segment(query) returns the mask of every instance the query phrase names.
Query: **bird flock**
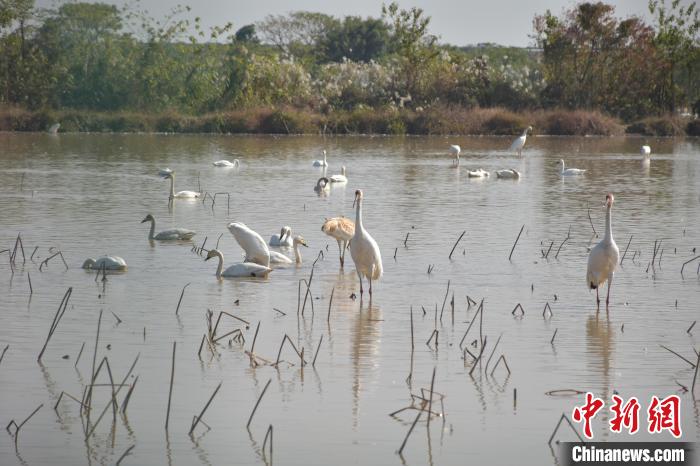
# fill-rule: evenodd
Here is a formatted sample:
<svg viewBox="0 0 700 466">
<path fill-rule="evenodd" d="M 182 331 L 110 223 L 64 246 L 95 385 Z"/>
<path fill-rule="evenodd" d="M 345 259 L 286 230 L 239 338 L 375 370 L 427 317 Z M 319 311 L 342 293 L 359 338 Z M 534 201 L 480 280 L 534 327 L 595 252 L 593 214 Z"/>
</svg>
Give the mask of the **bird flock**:
<svg viewBox="0 0 700 466">
<path fill-rule="evenodd" d="M 274 268 L 302 264 L 300 246 L 309 247 L 302 235 L 293 235 L 290 225 L 284 226 L 266 242 L 260 234 L 241 222 L 231 222 L 226 227 L 244 252 L 243 261 L 224 268 L 224 254 L 216 248 L 208 251 L 205 261 L 218 257 L 217 269 L 215 274 L 217 278 L 267 278 Z M 349 247 L 359 281 L 361 299 L 364 294 L 363 280 L 367 282 L 370 301 L 373 293 L 373 283 L 383 276 L 382 258 L 378 244 L 363 224 L 362 207 L 364 194 L 359 188 L 354 195 L 355 221 L 342 216 L 325 219 L 321 227 L 322 232 L 337 240 L 341 269 L 345 264 L 345 253 Z M 606 216 L 604 237 L 589 253 L 586 277 L 588 288 L 596 290 L 596 303 L 600 305 L 599 288 L 607 282 L 606 309 L 609 305 L 611 288 L 615 270 L 619 261 L 619 250 L 613 238 L 611 213 L 614 200 L 613 193 L 608 193 L 605 198 Z M 149 213 L 141 223 L 151 222 L 147 239 L 154 241 L 190 241 L 197 232 L 184 228 L 173 228 L 155 233 L 155 218 Z M 322 159 L 312 161 L 312 167 L 322 167 L 324 175 L 317 180 L 314 189 L 319 196 L 327 195 L 332 184 L 347 184 L 346 167 L 342 166 L 341 173 L 326 178 L 325 173 L 328 166 L 327 153 L 324 149 Z M 83 265 L 83 269 L 96 270 L 127 271 L 127 265 L 123 258 L 116 256 L 104 256 L 97 259 L 88 258 Z M 194 191 L 175 191 L 175 172 L 168 167 L 157 171 L 161 177 L 170 181 L 169 201 L 200 198 L 202 193 Z M 510 146 L 510 151 L 516 152 L 520 157 L 532 127 L 528 126 Z M 561 158 L 558 163 L 561 177 L 582 176 L 587 170 L 567 167 Z M 498 179 L 519 179 L 522 174 L 514 169 L 501 169 L 494 172 Z M 240 169 L 240 160 L 220 160 L 212 163 L 214 167 Z M 485 178 L 490 176 L 489 172 L 481 168 L 466 171 L 469 178 Z M 450 145 L 449 152 L 454 157 L 453 166 L 460 166 L 460 145 Z M 643 145 L 640 150 L 643 165 L 649 166 L 651 146 Z M 294 258 L 271 248 L 292 249 Z"/>
</svg>

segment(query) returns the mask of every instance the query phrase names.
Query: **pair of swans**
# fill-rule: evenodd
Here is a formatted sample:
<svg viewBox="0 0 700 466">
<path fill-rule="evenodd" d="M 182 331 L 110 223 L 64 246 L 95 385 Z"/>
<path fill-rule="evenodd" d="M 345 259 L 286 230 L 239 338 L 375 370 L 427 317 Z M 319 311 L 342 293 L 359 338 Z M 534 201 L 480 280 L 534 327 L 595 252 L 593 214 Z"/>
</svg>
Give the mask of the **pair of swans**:
<svg viewBox="0 0 700 466">
<path fill-rule="evenodd" d="M 148 237 L 149 240 L 171 241 L 180 240 L 190 240 L 197 232 L 182 228 L 176 228 L 165 230 L 155 234 L 155 218 L 149 213 L 140 223 L 150 222 L 151 224 Z"/>
</svg>

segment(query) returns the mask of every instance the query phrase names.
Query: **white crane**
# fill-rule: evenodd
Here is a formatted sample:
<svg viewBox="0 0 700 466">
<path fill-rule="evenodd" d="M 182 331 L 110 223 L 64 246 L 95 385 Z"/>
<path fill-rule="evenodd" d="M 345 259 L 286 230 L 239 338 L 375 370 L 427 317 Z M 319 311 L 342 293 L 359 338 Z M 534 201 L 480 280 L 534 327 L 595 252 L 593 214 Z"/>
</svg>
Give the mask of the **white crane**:
<svg viewBox="0 0 700 466">
<path fill-rule="evenodd" d="M 355 224 L 350 219 L 343 217 L 333 217 L 335 218 L 326 219 L 321 229 L 324 233 L 336 239 L 338 245 L 341 269 L 344 265 L 344 259 L 346 250 L 349 242 L 353 237 L 355 233 Z"/>
<path fill-rule="evenodd" d="M 454 156 L 453 165 L 458 166 L 459 166 L 460 162 L 460 158 L 461 148 L 459 145 L 450 145 L 450 146 L 449 150 L 450 154 Z"/>
<path fill-rule="evenodd" d="M 245 262 L 251 262 L 256 263 L 265 267 L 269 267 L 270 261 L 270 252 L 268 246 L 259 234 L 240 222 L 232 222 L 227 227 L 245 253 Z"/>
<path fill-rule="evenodd" d="M 565 163 L 563 159 L 559 159 L 561 160 L 557 163 L 561 166 L 560 171 L 560 175 L 563 176 L 577 176 L 584 175 L 586 171 L 585 169 L 568 168 L 568 170 L 565 166 Z"/>
<path fill-rule="evenodd" d="M 510 151 L 517 152 L 519 157 L 522 155 L 522 150 L 525 144 L 527 139 L 527 135 L 528 131 L 532 131 L 532 127 L 528 126 L 523 132 L 521 136 L 515 139 L 512 143 L 510 147 Z"/>
<path fill-rule="evenodd" d="M 362 208 L 363 194 L 361 190 L 357 190 L 355 193 L 354 207 L 356 204 L 356 214 L 355 229 L 353 237 L 351 241 L 351 256 L 355 264 L 356 269 L 360 282 L 360 290 L 361 298 L 363 293 L 362 280 L 363 274 L 369 282 L 369 289 L 370 301 L 372 296 L 372 280 L 377 280 L 381 277 L 383 272 L 381 255 L 378 245 L 371 235 L 364 228 L 362 221 Z"/>
<path fill-rule="evenodd" d="M 592 289 L 596 289 L 596 298 L 598 307 L 600 303 L 599 288 L 606 280 L 608 284 L 606 302 L 606 310 L 609 305 L 610 293 L 615 270 L 617 266 L 619 257 L 619 250 L 613 238 L 611 223 L 611 211 L 614 201 L 614 197 L 612 193 L 607 193 L 605 202 L 606 208 L 606 214 L 605 233 L 604 237 L 589 253 L 587 272 L 587 285 Z"/>
<path fill-rule="evenodd" d="M 162 231 L 154 235 L 155 229 L 155 218 L 149 213 L 140 223 L 151 222 L 151 225 L 148 237 L 149 240 L 160 240 L 164 241 L 181 240 L 190 240 L 197 232 L 182 228 L 176 228 Z"/>
<path fill-rule="evenodd" d="M 272 270 L 268 267 L 249 262 L 237 263 L 229 267 L 222 271 L 224 262 L 223 254 L 218 249 L 213 249 L 208 252 L 205 262 L 206 261 L 214 257 L 219 257 L 219 262 L 216 273 L 217 278 L 225 277 L 228 278 L 240 278 L 245 277 L 266 278 Z"/>
</svg>

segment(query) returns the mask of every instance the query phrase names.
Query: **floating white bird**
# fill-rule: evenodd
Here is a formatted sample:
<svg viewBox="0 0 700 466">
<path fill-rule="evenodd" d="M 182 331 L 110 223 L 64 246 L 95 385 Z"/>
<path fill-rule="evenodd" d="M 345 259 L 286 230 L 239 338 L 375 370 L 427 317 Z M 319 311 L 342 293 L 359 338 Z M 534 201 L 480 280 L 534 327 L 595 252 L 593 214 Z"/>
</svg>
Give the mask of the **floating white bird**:
<svg viewBox="0 0 700 466">
<path fill-rule="evenodd" d="M 605 233 L 604 237 L 589 253 L 587 272 L 587 285 L 592 289 L 596 289 L 596 294 L 597 304 L 599 307 L 600 301 L 598 289 L 603 283 L 608 282 L 606 302 L 606 310 L 609 305 L 610 292 L 615 270 L 617 266 L 619 257 L 619 250 L 613 238 L 611 224 L 611 211 L 614 201 L 614 197 L 612 193 L 607 193 L 605 202 L 606 208 L 606 214 Z"/>
<path fill-rule="evenodd" d="M 315 187 L 314 186 L 314 191 L 318 193 L 320 195 L 325 193 L 329 191 L 330 189 L 330 180 L 326 177 L 322 177 L 318 179 L 318 180 Z"/>
<path fill-rule="evenodd" d="M 56 124 L 52 124 L 48 129 L 48 133 L 53 134 L 57 134 L 59 129 L 61 125 L 60 123 L 54 123 Z"/>
<path fill-rule="evenodd" d="M 302 257 L 299 248 L 300 244 L 308 248 L 308 246 L 303 237 L 298 235 L 293 238 L 295 261 L 281 253 L 276 251 L 270 251 L 270 264 L 291 264 L 294 262 L 298 265 L 302 265 Z"/>
<path fill-rule="evenodd" d="M 314 160 L 313 162 L 313 166 L 316 167 L 327 167 L 328 165 L 326 157 L 327 155 L 326 150 L 323 150 L 323 160 Z"/>
<path fill-rule="evenodd" d="M 355 233 L 355 225 L 351 220 L 344 217 L 336 217 L 334 218 L 326 219 L 321 229 L 324 233 L 336 239 L 338 245 L 341 269 L 344 265 L 344 257 L 349 242 L 353 237 Z"/>
<path fill-rule="evenodd" d="M 519 172 L 513 169 L 508 169 L 504 170 L 498 170 L 495 172 L 497 176 L 497 178 L 506 179 L 519 179 L 521 175 Z"/>
<path fill-rule="evenodd" d="M 361 190 L 357 190 L 355 193 L 356 214 L 355 229 L 353 237 L 351 241 L 351 256 L 355 264 L 356 269 L 360 282 L 360 290 L 361 298 L 363 293 L 362 280 L 363 274 L 369 282 L 369 289 L 370 301 L 372 294 L 372 280 L 377 280 L 381 278 L 383 272 L 381 254 L 378 246 L 376 242 L 369 233 L 364 229 L 362 221 L 362 206 L 363 194 Z"/>
<path fill-rule="evenodd" d="M 172 240 L 190 240 L 196 233 L 194 231 L 182 228 L 176 228 L 162 231 L 155 235 L 154 236 L 155 226 L 155 218 L 149 213 L 140 223 L 151 222 L 150 232 L 148 236 L 149 240 L 161 240 L 165 241 Z"/>
<path fill-rule="evenodd" d="M 450 154 L 454 156 L 454 158 L 453 165 L 458 166 L 460 163 L 460 159 L 461 147 L 458 145 L 451 145 L 449 149 Z"/>
<path fill-rule="evenodd" d="M 560 174 L 563 176 L 575 176 L 584 175 L 586 171 L 585 169 L 568 168 L 565 168 L 565 163 L 563 159 L 559 159 L 561 160 L 557 163 L 561 166 L 560 170 Z"/>
<path fill-rule="evenodd" d="M 171 183 L 170 184 L 170 192 L 169 199 L 191 199 L 200 197 L 201 193 L 192 191 L 183 191 L 175 192 L 174 187 L 175 174 L 176 173 L 172 172 L 165 175 L 164 176 L 165 179 L 170 179 Z"/>
<path fill-rule="evenodd" d="M 330 182 L 333 183 L 347 183 L 348 180 L 346 176 L 346 167 L 342 165 L 341 170 L 341 174 L 332 175 L 330 178 Z"/>
<path fill-rule="evenodd" d="M 208 252 L 205 262 L 206 261 L 214 257 L 219 257 L 219 262 L 216 273 L 217 278 L 225 277 L 228 278 L 240 278 L 245 277 L 266 278 L 272 270 L 271 268 L 250 262 L 237 263 L 227 268 L 222 272 L 224 260 L 223 255 L 218 249 L 213 249 Z"/>
<path fill-rule="evenodd" d="M 173 173 L 173 170 L 169 168 L 165 168 L 163 169 L 159 169 L 158 174 L 160 176 L 165 178 L 168 174 L 169 175 Z"/>
<path fill-rule="evenodd" d="M 489 172 L 479 168 L 480 169 L 466 171 L 468 172 L 467 173 L 468 177 L 475 178 L 480 178 L 489 177 Z"/>
<path fill-rule="evenodd" d="M 645 157 L 649 157 L 651 154 L 651 149 L 649 145 L 642 145 L 640 151 L 641 155 L 642 155 Z"/>
<path fill-rule="evenodd" d="M 123 271 L 127 270 L 127 265 L 124 259 L 118 256 L 102 256 L 95 260 L 91 258 L 86 259 L 82 266 L 83 269 L 94 270 L 114 270 Z"/>
<path fill-rule="evenodd" d="M 240 163 L 238 159 L 234 159 L 233 163 L 227 160 L 221 160 L 213 162 L 214 167 L 222 167 L 226 168 L 239 167 Z"/>
<path fill-rule="evenodd" d="M 265 267 L 269 267 L 270 261 L 270 252 L 268 246 L 260 235 L 242 223 L 238 222 L 232 222 L 227 227 L 245 253 L 245 262 L 251 262 L 256 263 Z"/>
<path fill-rule="evenodd" d="M 532 127 L 528 126 L 523 132 L 521 136 L 514 140 L 510 147 L 510 151 L 517 152 L 520 157 L 522 154 L 522 150 L 526 142 L 527 136 L 528 131 L 532 131 Z"/>
<path fill-rule="evenodd" d="M 281 230 L 279 235 L 275 234 L 272 235 L 269 241 L 269 246 L 284 247 L 293 247 L 292 231 L 289 226 L 283 226 Z"/>
</svg>

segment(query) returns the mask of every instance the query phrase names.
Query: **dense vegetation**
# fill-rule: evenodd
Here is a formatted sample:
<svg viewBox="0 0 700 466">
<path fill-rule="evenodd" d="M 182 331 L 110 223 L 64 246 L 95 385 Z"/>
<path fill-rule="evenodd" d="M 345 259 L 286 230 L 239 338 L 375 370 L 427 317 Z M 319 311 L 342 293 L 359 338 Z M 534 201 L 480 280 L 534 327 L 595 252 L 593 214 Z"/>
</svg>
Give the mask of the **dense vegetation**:
<svg viewBox="0 0 700 466">
<path fill-rule="evenodd" d="M 609 134 L 618 130 L 615 118 L 644 133 L 681 133 L 687 123 L 676 116 L 680 110 L 700 111 L 700 22 L 693 2 L 686 8 L 676 0 L 650 0 L 654 25 L 637 18 L 616 18 L 613 7 L 602 3 L 581 3 L 559 17 L 548 12 L 534 17 L 533 49 L 519 49 L 487 44 L 460 48 L 442 44 L 429 31 L 430 18 L 419 8 L 404 10 L 393 4 L 383 6 L 380 18 L 336 17 L 306 11 L 266 17 L 263 21 L 236 29 L 229 23 L 206 31 L 185 6 L 157 21 L 141 11 L 99 3 L 64 3 L 54 9 L 36 9 L 32 0 L 0 0 L 0 129 L 38 129 L 56 117 L 70 130 L 198 131 L 359 132 L 419 133 L 468 132 L 499 133 L 519 130 L 526 120 L 541 122 L 540 132 Z M 690 129 L 700 126 L 691 120 Z"/>
</svg>

